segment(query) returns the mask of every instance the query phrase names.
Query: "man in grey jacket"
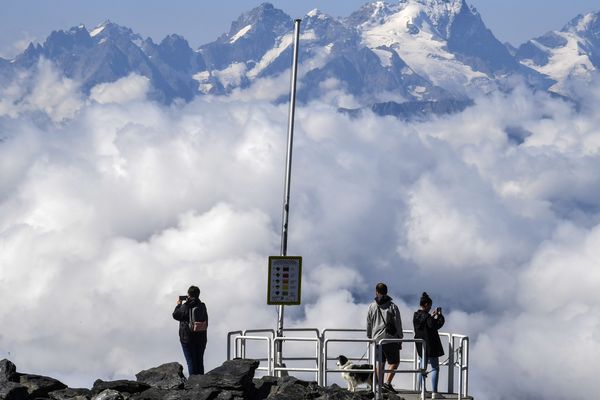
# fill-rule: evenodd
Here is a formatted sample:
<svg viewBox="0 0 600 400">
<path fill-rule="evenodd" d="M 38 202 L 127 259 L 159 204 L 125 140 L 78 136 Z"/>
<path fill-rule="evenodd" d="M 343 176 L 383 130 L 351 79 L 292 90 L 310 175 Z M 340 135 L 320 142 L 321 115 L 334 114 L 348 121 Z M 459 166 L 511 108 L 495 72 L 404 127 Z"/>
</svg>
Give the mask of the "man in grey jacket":
<svg viewBox="0 0 600 400">
<path fill-rule="evenodd" d="M 392 302 L 392 298 L 387 295 L 388 291 L 386 284 L 379 282 L 376 286 L 376 296 L 373 303 L 369 305 L 367 320 L 367 337 L 375 340 L 376 344 L 381 339 L 386 339 L 403 338 L 402 324 L 400 312 L 397 306 Z M 386 361 L 389 365 L 391 370 L 397 370 L 400 360 L 400 355 L 401 343 L 384 343 L 382 346 L 383 359 L 379 359 L 379 371 L 378 376 L 383 379 Z M 395 373 L 391 372 L 387 377 L 387 381 L 383 384 L 383 388 L 392 392 L 396 392 L 392 385 L 392 381 Z"/>
</svg>

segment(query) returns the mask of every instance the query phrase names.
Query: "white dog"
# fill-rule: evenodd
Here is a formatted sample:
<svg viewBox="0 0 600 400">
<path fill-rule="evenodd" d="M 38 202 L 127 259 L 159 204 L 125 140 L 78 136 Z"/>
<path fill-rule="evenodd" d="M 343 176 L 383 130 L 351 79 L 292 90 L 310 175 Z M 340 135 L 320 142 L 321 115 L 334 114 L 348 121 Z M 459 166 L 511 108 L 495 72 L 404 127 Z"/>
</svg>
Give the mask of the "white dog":
<svg viewBox="0 0 600 400">
<path fill-rule="evenodd" d="M 368 385 L 368 390 L 371 390 L 372 386 L 373 375 L 372 371 L 370 373 L 362 372 L 344 372 L 341 374 L 343 379 L 347 381 L 348 385 L 348 391 L 355 392 L 358 385 L 365 383 Z M 347 370 L 372 370 L 373 366 L 367 364 L 355 365 L 344 356 L 340 355 L 337 359 L 338 360 L 336 364 L 340 369 Z"/>
</svg>

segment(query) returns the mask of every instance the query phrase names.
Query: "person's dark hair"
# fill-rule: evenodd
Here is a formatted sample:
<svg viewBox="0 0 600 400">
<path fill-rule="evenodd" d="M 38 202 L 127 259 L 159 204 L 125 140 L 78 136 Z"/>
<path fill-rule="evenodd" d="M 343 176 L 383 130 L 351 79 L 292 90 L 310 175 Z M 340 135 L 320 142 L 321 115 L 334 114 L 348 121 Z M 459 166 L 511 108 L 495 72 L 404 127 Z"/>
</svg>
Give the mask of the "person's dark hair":
<svg viewBox="0 0 600 400">
<path fill-rule="evenodd" d="M 385 283 L 381 283 L 381 282 L 376 285 L 376 292 L 382 295 L 387 295 L 388 291 L 387 285 Z"/>
<path fill-rule="evenodd" d="M 196 286 L 190 286 L 188 290 L 188 296 L 194 298 L 199 298 L 200 294 L 200 289 Z"/>
<path fill-rule="evenodd" d="M 425 306 L 429 304 L 432 304 L 432 300 L 429 295 L 425 292 L 423 292 L 421 297 L 420 300 L 420 306 Z"/>
</svg>

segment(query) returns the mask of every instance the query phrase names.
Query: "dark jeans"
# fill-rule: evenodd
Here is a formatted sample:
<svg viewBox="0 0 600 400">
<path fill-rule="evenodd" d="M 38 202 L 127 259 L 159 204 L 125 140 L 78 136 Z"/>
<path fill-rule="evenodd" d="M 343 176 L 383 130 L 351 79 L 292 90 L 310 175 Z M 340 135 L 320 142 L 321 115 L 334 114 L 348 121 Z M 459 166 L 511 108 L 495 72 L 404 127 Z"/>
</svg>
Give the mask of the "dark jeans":
<svg viewBox="0 0 600 400">
<path fill-rule="evenodd" d="M 202 332 L 203 333 L 195 333 L 191 339 L 190 342 L 186 343 L 181 342 L 184 355 L 187 363 L 189 375 L 204 374 L 204 369 L 203 358 L 207 341 L 206 333 Z"/>
</svg>

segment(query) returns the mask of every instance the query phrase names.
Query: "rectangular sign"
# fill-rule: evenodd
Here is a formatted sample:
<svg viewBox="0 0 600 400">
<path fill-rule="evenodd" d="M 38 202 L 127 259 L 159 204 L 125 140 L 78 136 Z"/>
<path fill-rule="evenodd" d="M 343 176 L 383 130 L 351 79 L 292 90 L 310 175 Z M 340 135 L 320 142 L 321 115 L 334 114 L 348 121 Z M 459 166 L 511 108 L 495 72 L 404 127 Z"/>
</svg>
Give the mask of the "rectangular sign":
<svg viewBox="0 0 600 400">
<path fill-rule="evenodd" d="M 267 303 L 270 305 L 297 305 L 301 304 L 301 285 L 302 257 L 298 256 L 269 256 L 268 279 L 268 284 Z"/>
</svg>

